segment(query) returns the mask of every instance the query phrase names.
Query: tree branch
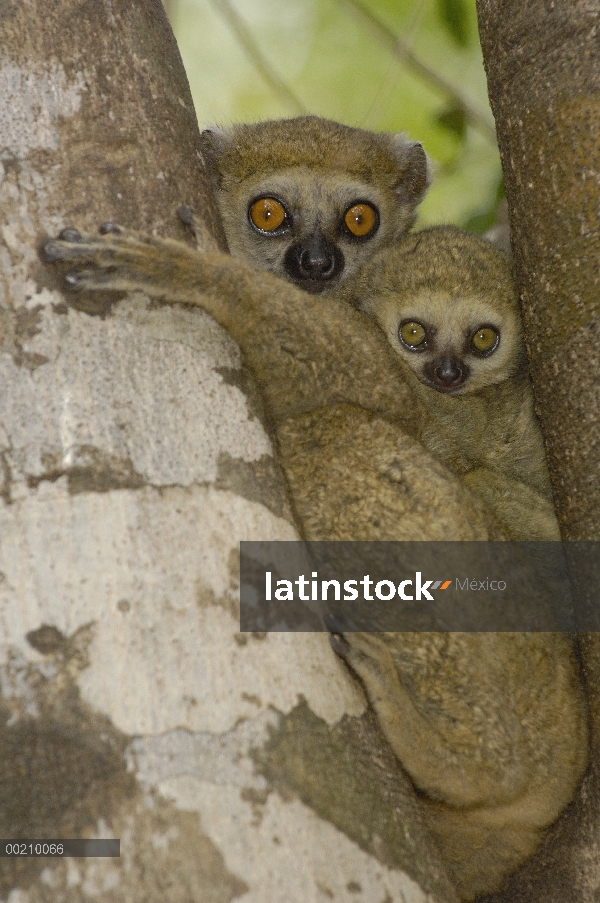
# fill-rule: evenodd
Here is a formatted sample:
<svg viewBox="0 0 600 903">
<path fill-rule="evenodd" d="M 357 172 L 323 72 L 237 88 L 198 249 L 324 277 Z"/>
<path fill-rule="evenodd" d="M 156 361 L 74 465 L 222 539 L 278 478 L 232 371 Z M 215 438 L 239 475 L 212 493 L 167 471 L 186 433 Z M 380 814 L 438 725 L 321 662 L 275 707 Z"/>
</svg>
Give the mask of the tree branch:
<svg viewBox="0 0 600 903">
<path fill-rule="evenodd" d="M 290 108 L 292 112 L 298 115 L 302 115 L 308 112 L 306 108 L 288 86 L 268 64 L 248 28 L 235 9 L 228 0 L 209 0 L 214 9 L 222 16 L 251 61 L 264 80 L 277 96 L 281 103 Z"/>
</svg>

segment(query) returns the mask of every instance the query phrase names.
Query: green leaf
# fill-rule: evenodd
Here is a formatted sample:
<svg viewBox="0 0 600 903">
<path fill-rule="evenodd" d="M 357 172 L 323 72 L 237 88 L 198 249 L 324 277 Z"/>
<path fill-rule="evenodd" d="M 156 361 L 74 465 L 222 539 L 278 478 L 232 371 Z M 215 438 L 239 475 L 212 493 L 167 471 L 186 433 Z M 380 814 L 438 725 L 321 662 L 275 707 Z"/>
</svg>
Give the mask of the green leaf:
<svg viewBox="0 0 600 903">
<path fill-rule="evenodd" d="M 463 142 L 466 136 L 467 123 L 464 111 L 460 106 L 453 106 L 441 112 L 436 116 L 436 122 L 441 126 L 455 135 Z"/>
<path fill-rule="evenodd" d="M 468 46 L 470 34 L 467 5 L 464 0 L 438 0 L 438 7 L 440 18 L 456 43 L 463 47 Z"/>
</svg>

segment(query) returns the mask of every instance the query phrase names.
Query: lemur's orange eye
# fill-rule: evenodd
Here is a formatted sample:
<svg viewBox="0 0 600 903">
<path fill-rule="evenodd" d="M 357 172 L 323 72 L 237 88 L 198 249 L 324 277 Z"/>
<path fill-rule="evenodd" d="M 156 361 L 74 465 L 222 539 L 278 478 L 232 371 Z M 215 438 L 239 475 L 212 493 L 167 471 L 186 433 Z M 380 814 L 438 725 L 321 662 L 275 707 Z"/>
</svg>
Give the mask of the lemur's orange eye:
<svg viewBox="0 0 600 903">
<path fill-rule="evenodd" d="M 357 202 L 350 207 L 346 212 L 344 216 L 344 223 L 349 232 L 355 237 L 360 238 L 365 238 L 371 235 L 376 231 L 379 224 L 379 215 L 376 208 L 366 202 Z"/>
<path fill-rule="evenodd" d="M 249 211 L 249 217 L 253 225 L 262 232 L 273 232 L 278 229 L 284 222 L 287 216 L 286 211 L 282 203 L 274 197 L 260 197 L 251 204 Z"/>
</svg>

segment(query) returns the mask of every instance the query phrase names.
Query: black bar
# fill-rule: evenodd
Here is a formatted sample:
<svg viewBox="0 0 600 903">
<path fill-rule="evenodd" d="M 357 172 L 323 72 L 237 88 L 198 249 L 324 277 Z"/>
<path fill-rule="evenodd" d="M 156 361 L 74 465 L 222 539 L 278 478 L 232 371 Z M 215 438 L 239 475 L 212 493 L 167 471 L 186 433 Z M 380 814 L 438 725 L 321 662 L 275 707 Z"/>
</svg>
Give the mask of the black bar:
<svg viewBox="0 0 600 903">
<path fill-rule="evenodd" d="M 386 632 L 456 631 L 461 632 L 589 632 L 600 631 L 600 542 L 437 542 L 240 542 L 240 631 L 245 632 L 283 631 Z"/>
<path fill-rule="evenodd" d="M 0 857 L 36 857 L 59 858 L 67 857 L 84 858 L 109 857 L 120 857 L 120 839 L 62 839 L 0 839 Z"/>
</svg>

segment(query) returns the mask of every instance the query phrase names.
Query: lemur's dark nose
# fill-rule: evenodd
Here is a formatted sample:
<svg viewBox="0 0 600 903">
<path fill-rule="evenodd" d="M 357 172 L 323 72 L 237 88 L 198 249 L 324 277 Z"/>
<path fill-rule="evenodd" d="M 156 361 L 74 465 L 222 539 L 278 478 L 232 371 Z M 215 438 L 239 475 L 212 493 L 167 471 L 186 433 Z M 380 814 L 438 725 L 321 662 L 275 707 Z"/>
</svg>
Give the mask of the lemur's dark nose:
<svg viewBox="0 0 600 903">
<path fill-rule="evenodd" d="M 311 245 L 303 250 L 299 257 L 299 268 L 302 275 L 310 278 L 325 279 L 329 279 L 333 276 L 335 267 L 335 257 L 332 249 L 327 248 L 324 244 L 311 243 Z"/>
<path fill-rule="evenodd" d="M 448 354 L 435 360 L 428 365 L 426 369 L 426 374 L 429 378 L 434 388 L 441 392 L 450 392 L 462 386 L 466 381 L 470 374 L 470 368 L 465 362 L 458 358 Z"/>
<path fill-rule="evenodd" d="M 327 283 L 334 279 L 342 272 L 344 265 L 344 258 L 342 253 L 335 243 L 327 238 L 318 230 L 308 237 L 301 240 L 289 247 L 284 259 L 284 266 L 291 279 L 303 288 L 316 292 L 322 291 L 327 288 Z"/>
</svg>

